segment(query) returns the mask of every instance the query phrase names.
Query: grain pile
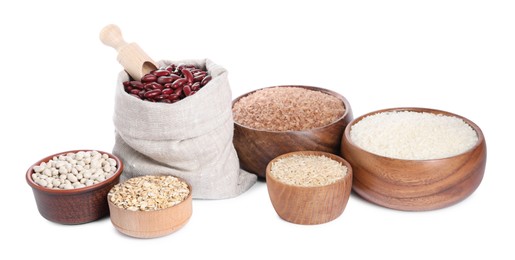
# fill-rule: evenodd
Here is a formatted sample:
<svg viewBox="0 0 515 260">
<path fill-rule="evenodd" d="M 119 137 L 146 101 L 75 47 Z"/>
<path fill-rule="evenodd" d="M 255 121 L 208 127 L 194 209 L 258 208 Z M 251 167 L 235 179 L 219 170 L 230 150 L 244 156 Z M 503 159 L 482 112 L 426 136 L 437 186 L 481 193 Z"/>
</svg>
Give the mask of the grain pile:
<svg viewBox="0 0 515 260">
<path fill-rule="evenodd" d="M 120 208 L 121 208 L 133 211 L 149 211 L 163 209 L 176 205 L 185 200 L 190 193 L 188 185 L 184 182 L 173 176 L 142 176 L 129 179 L 122 183 L 115 185 L 109 193 L 108 197 L 110 201 Z"/>
<path fill-rule="evenodd" d="M 444 158 L 460 154 L 472 148 L 478 141 L 478 136 L 473 128 L 460 118 L 438 114 L 420 112 L 403 111 L 399 112 L 385 112 L 367 116 L 352 126 L 350 133 L 351 140 L 358 146 L 369 152 L 386 157 L 409 160 L 424 160 Z"/>
<path fill-rule="evenodd" d="M 316 128 L 328 125 L 334 122 L 344 115 L 345 109 L 343 101 L 331 95 L 318 91 L 311 90 L 299 87 L 273 87 L 259 90 L 252 93 L 240 99 L 234 104 L 233 109 L 234 120 L 238 123 L 245 126 L 256 129 L 274 131 L 296 131 Z"/>
<path fill-rule="evenodd" d="M 279 159 L 271 164 L 270 174 L 272 177 L 283 183 L 296 186 L 311 187 L 323 186 L 331 184 L 343 178 L 347 173 L 347 167 L 336 161 L 325 156 L 305 155 L 294 155 Z"/>
</svg>

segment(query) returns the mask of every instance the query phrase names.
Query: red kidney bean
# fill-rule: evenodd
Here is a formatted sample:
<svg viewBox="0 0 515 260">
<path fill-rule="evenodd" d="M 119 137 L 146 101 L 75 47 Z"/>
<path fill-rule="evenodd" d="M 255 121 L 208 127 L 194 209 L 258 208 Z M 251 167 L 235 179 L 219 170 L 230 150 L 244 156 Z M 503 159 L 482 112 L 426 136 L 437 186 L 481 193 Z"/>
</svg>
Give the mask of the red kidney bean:
<svg viewBox="0 0 515 260">
<path fill-rule="evenodd" d="M 174 91 L 174 90 L 170 88 L 166 88 L 162 90 L 162 94 L 165 95 L 169 95 L 175 92 Z"/>
<path fill-rule="evenodd" d="M 167 66 L 166 65 L 165 70 L 166 70 L 170 72 L 171 74 L 174 70 L 175 72 L 176 66 L 175 64 L 172 64 Z"/>
<path fill-rule="evenodd" d="M 193 76 L 195 77 L 200 76 L 206 76 L 207 74 L 207 72 L 200 70 L 199 71 L 193 72 Z"/>
<path fill-rule="evenodd" d="M 161 95 L 163 94 L 156 96 L 154 98 L 156 101 L 160 101 L 168 97 L 169 96 Z"/>
<path fill-rule="evenodd" d="M 190 85 L 185 85 L 182 90 L 183 91 L 185 96 L 190 96 L 192 91 L 191 90 Z"/>
<path fill-rule="evenodd" d="M 130 85 L 135 88 L 143 89 L 143 83 L 139 81 L 130 81 Z"/>
<path fill-rule="evenodd" d="M 141 81 L 137 81 L 131 80 L 123 82 L 124 90 L 131 95 L 150 102 L 156 102 L 173 103 L 178 101 L 197 92 L 213 78 L 207 73 L 209 72 L 190 64 L 171 64 L 150 72 L 142 77 Z"/>
<path fill-rule="evenodd" d="M 205 77 L 204 75 L 200 75 L 198 76 L 194 76 L 193 81 L 194 82 L 201 82 Z"/>
<path fill-rule="evenodd" d="M 191 90 L 194 91 L 198 91 L 200 88 L 200 82 L 196 82 L 191 85 Z"/>
<path fill-rule="evenodd" d="M 155 70 L 151 73 L 157 77 L 167 76 L 171 74 L 170 73 L 168 70 L 162 69 L 157 69 L 159 70 Z"/>
<path fill-rule="evenodd" d="M 141 82 L 144 83 L 151 82 L 155 82 L 157 80 L 157 76 L 152 74 L 148 74 L 144 75 L 141 79 Z"/>
<path fill-rule="evenodd" d="M 155 90 L 151 90 L 145 93 L 144 96 L 148 99 L 154 98 L 162 93 L 160 89 L 153 89 Z"/>
<path fill-rule="evenodd" d="M 201 82 L 201 85 L 202 87 L 206 85 L 212 78 L 211 75 L 206 76 Z"/>
<path fill-rule="evenodd" d="M 185 64 L 181 63 L 177 65 L 176 68 L 177 71 L 182 71 L 182 69 L 184 69 Z"/>
<path fill-rule="evenodd" d="M 139 99 L 141 99 L 141 97 L 137 95 L 133 94 L 130 94 L 130 95 Z"/>
<path fill-rule="evenodd" d="M 181 87 L 187 83 L 187 79 L 185 78 L 181 78 L 176 80 L 172 83 L 172 88 L 176 89 Z"/>
<path fill-rule="evenodd" d="M 193 76 L 189 69 L 185 69 L 181 70 L 182 73 L 186 79 L 187 79 L 188 83 L 192 83 L 193 81 Z"/>
<path fill-rule="evenodd" d="M 174 78 L 173 78 L 169 76 L 161 76 L 163 77 L 159 77 L 157 80 L 157 83 L 162 84 L 170 83 L 174 81 Z"/>
<path fill-rule="evenodd" d="M 180 98 L 180 94 L 172 93 L 174 94 L 170 94 L 168 98 L 170 101 L 177 100 Z"/>
<path fill-rule="evenodd" d="M 178 89 L 174 89 L 174 93 L 172 94 L 177 94 L 179 97 L 182 93 L 182 88 L 176 88 Z"/>
</svg>

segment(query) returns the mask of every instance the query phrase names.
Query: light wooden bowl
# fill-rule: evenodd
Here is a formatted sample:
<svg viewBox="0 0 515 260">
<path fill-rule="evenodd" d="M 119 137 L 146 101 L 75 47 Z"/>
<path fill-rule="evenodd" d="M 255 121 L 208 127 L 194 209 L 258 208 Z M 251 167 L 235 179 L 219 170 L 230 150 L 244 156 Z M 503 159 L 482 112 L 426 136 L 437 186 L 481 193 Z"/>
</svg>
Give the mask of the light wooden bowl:
<svg viewBox="0 0 515 260">
<path fill-rule="evenodd" d="M 366 114 L 352 121 L 345 130 L 342 145 L 343 157 L 353 166 L 354 174 L 353 189 L 359 195 L 369 201 L 382 206 L 398 210 L 415 211 L 432 210 L 447 207 L 463 200 L 473 193 L 480 184 L 484 173 L 487 155 L 485 138 L 479 127 L 471 121 L 461 116 L 440 110 L 421 108 L 393 108 L 376 111 Z M 474 129 L 478 136 L 478 142 L 473 148 L 461 154 L 447 158 L 428 160 L 406 160 L 384 157 L 366 151 L 354 144 L 350 138 L 350 131 L 352 126 L 367 116 L 387 111 L 404 111 L 425 112 L 453 116 L 462 119 Z"/>
<path fill-rule="evenodd" d="M 152 211 L 132 211 L 118 207 L 110 201 L 110 194 L 107 199 L 109 207 L 111 221 L 114 227 L 120 232 L 131 237 L 142 238 L 153 238 L 165 236 L 175 232 L 187 224 L 192 214 L 192 190 L 190 185 L 187 182 L 190 192 L 186 199 L 177 205 L 164 209 Z M 176 177 L 180 180 L 185 182 L 183 179 Z"/>
<path fill-rule="evenodd" d="M 345 109 L 345 113 L 333 123 L 322 127 L 298 131 L 271 131 L 255 129 L 242 125 L 236 122 L 234 124 L 235 128 L 233 142 L 238 155 L 241 168 L 249 172 L 257 174 L 260 178 L 265 178 L 265 174 L 267 165 L 273 158 L 286 153 L 297 151 L 303 151 L 307 150 L 327 152 L 339 155 L 340 151 L 341 138 L 344 130 L 347 125 L 353 118 L 351 107 L 348 101 L 341 95 L 333 91 L 321 88 L 308 86 L 288 85 L 278 87 L 299 87 L 322 92 L 338 98 L 343 102 Z M 239 99 L 259 90 L 256 90 L 238 97 L 233 102 L 233 106 Z"/>
<path fill-rule="evenodd" d="M 48 156 L 40 160 L 27 169 L 26 180 L 31 187 L 36 201 L 37 207 L 41 215 L 48 220 L 56 223 L 65 224 L 81 224 L 94 221 L 108 215 L 109 211 L 107 201 L 106 203 L 107 194 L 112 187 L 119 182 L 120 175 L 123 171 L 123 163 L 119 158 L 109 153 L 97 150 L 99 152 L 103 154 L 107 154 L 112 158 L 116 160 L 118 169 L 113 176 L 97 184 L 87 187 L 67 190 L 57 189 L 50 189 L 37 184 L 32 180 L 33 167 L 43 162 L 47 162 L 55 156 L 70 153 L 76 153 L 80 151 L 93 151 L 91 149 L 77 150 L 63 152 Z"/>
<path fill-rule="evenodd" d="M 316 151 L 300 151 L 285 154 L 277 157 L 268 164 L 266 170 L 266 180 L 269 196 L 274 209 L 281 218 L 289 222 L 306 225 L 321 224 L 334 220 L 342 214 L 346 206 L 350 196 L 353 172 L 350 164 L 342 158 L 334 154 Z M 270 171 L 272 163 L 282 158 L 288 157 L 293 155 L 306 155 L 325 156 L 341 163 L 347 167 L 347 175 L 336 182 L 325 186 L 309 187 L 296 186 L 283 183 L 270 175 Z"/>
</svg>

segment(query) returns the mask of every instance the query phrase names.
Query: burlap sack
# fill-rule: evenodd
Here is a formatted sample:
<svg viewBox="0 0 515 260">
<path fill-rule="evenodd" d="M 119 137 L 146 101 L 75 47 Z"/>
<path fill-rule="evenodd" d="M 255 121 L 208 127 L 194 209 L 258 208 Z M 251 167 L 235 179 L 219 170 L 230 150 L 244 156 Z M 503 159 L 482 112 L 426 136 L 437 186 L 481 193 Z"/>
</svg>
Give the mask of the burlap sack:
<svg viewBox="0 0 515 260">
<path fill-rule="evenodd" d="M 232 98 L 226 70 L 209 60 L 190 60 L 173 63 L 193 64 L 207 69 L 213 78 L 210 82 L 194 95 L 173 104 L 155 103 L 140 100 L 131 96 L 124 91 L 122 82 L 128 80 L 128 74 L 123 71 L 119 74 L 115 97 L 115 107 L 114 122 L 116 133 L 115 145 L 112 153 L 120 157 L 125 166 L 121 181 L 137 176 L 146 175 L 172 175 L 180 177 L 189 182 L 193 189 L 193 198 L 210 199 L 218 199 L 234 197 L 249 189 L 256 181 L 256 175 L 240 170 L 237 155 L 233 145 L 233 122 L 231 104 Z M 170 65 L 171 61 L 161 61 L 159 65 Z"/>
</svg>

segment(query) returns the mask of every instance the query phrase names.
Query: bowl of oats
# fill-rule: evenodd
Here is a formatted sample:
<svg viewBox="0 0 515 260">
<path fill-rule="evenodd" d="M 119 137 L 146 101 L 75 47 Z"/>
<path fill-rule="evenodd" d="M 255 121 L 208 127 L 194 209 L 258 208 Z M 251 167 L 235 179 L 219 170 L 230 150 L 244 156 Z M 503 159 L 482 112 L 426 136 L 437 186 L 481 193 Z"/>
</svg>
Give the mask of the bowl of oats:
<svg viewBox="0 0 515 260">
<path fill-rule="evenodd" d="M 187 224 L 192 214 L 192 204 L 191 187 L 187 182 L 180 178 L 172 176 L 147 175 L 138 177 L 131 178 L 122 183 L 115 185 L 109 192 L 107 197 L 110 213 L 111 222 L 118 231 L 129 236 L 139 238 L 153 238 L 165 236 L 175 232 Z"/>
</svg>

